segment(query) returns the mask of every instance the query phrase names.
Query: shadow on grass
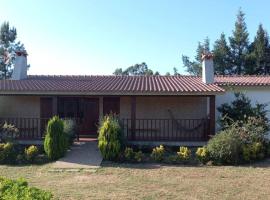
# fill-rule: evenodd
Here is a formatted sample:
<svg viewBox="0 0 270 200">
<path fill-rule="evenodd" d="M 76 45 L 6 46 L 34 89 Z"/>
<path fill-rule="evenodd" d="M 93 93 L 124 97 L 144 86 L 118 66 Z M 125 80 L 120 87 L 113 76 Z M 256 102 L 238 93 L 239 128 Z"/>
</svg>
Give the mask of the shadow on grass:
<svg viewBox="0 0 270 200">
<path fill-rule="evenodd" d="M 204 165 L 197 163 L 191 163 L 183 164 L 185 163 L 175 164 L 165 163 L 145 162 L 138 163 L 126 162 L 119 162 L 103 161 L 101 165 L 103 167 L 123 168 L 138 169 L 158 169 L 164 167 L 175 167 L 184 168 L 188 167 L 195 168 L 202 168 L 221 167 L 233 167 L 240 168 L 238 167 L 247 168 L 270 168 L 270 158 L 264 160 L 246 164 L 232 165 Z"/>
<path fill-rule="evenodd" d="M 137 163 L 127 162 L 119 162 L 103 161 L 101 165 L 102 167 L 106 167 L 123 168 L 140 169 L 158 169 L 164 167 L 203 167 L 203 165 L 195 164 L 176 164 L 164 163 L 146 162 Z"/>
</svg>

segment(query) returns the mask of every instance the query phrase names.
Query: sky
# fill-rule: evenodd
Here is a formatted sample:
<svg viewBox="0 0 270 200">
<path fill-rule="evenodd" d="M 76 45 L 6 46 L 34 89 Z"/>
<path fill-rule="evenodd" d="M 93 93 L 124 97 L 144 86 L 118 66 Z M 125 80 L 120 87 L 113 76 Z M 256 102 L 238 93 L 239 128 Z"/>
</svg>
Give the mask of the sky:
<svg viewBox="0 0 270 200">
<path fill-rule="evenodd" d="M 178 69 L 180 73 L 185 73 L 181 58 L 183 54 L 193 58 L 198 43 L 208 36 L 212 45 L 223 31 L 227 37 L 231 35 L 239 7 L 246 15 L 246 21 L 251 41 L 256 33 L 259 23 L 263 24 L 266 29 L 270 31 L 270 0 L 205 0 L 201 1 L 195 0 L 69 0 L 2 0 L 0 8 L 0 23 L 7 21 L 17 29 L 18 38 L 24 45 L 29 55 L 28 62 L 31 66 L 27 74 L 73 75 L 111 75 L 116 68 L 125 68 L 138 63 L 146 62 L 149 68 L 164 74 L 168 71 L 172 73 L 174 66 Z"/>
</svg>

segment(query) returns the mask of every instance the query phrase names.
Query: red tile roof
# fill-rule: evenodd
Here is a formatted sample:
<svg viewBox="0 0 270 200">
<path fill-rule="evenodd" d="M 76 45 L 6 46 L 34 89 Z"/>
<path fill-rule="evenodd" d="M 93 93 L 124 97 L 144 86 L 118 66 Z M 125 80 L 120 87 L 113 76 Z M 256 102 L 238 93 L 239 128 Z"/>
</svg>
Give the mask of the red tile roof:
<svg viewBox="0 0 270 200">
<path fill-rule="evenodd" d="M 215 76 L 215 84 L 206 84 L 202 82 L 201 77 L 195 76 L 28 76 L 28 78 L 24 80 L 0 80 L 0 94 L 62 94 L 99 95 L 176 95 L 181 95 L 185 94 L 190 95 L 199 95 L 214 94 L 225 90 L 219 86 L 231 85 L 234 86 L 270 86 L 270 76 Z"/>
<path fill-rule="evenodd" d="M 178 95 L 186 94 L 191 95 L 199 95 L 214 94 L 220 92 L 224 92 L 224 90 L 215 84 L 206 84 L 201 81 L 201 77 L 191 76 L 28 76 L 28 78 L 24 80 L 0 80 L 0 93 L 4 94 L 9 93 L 28 94 L 46 94 L 50 93 L 55 94 L 81 94 L 96 95 L 100 94 L 105 95 Z"/>
<path fill-rule="evenodd" d="M 215 83 L 220 86 L 230 85 L 231 86 L 269 86 L 270 84 L 270 76 L 215 76 Z"/>
</svg>

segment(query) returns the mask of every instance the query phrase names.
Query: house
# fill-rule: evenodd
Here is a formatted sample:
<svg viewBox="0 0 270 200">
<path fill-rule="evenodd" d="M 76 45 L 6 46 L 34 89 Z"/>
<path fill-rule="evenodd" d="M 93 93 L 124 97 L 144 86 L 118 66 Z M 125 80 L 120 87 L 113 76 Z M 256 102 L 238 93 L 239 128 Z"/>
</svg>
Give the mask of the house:
<svg viewBox="0 0 270 200">
<path fill-rule="evenodd" d="M 222 103 L 233 100 L 233 91 L 243 91 L 255 102 L 270 103 L 270 76 L 214 76 L 212 55 L 203 55 L 203 72 L 202 77 L 194 76 L 59 76 L 27 75 L 27 55 L 22 52 L 17 52 L 12 80 L 0 80 L 0 120 L 15 124 L 20 129 L 20 139 L 41 140 L 44 136 L 44 129 L 49 118 L 55 115 L 65 118 L 73 118 L 78 124 L 78 137 L 97 137 L 97 125 L 100 117 L 111 112 L 118 114 L 123 127 L 124 134 L 128 141 L 136 143 L 161 142 L 171 144 L 180 142 L 198 146 L 208 140 L 210 135 L 215 134 L 218 114 L 216 110 Z"/>
</svg>

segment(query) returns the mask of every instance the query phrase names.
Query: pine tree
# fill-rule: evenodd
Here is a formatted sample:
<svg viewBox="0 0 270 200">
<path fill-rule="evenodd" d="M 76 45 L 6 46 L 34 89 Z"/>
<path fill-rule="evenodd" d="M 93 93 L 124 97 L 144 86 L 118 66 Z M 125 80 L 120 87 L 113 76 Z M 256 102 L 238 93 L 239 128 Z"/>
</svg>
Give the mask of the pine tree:
<svg viewBox="0 0 270 200">
<path fill-rule="evenodd" d="M 1 25 L 0 30 L 0 79 L 6 79 L 11 77 L 13 69 L 13 65 L 15 60 L 15 52 L 18 51 L 25 51 L 24 47 L 20 42 L 16 42 L 17 32 L 15 28 L 13 26 L 11 29 L 8 22 L 5 22 Z"/>
<path fill-rule="evenodd" d="M 231 69 L 229 59 L 230 53 L 230 49 L 228 45 L 227 44 L 226 38 L 224 33 L 222 33 L 219 39 L 215 41 L 214 48 L 213 46 L 214 61 L 215 73 L 221 75 L 231 74 Z"/>
<path fill-rule="evenodd" d="M 206 52 L 210 52 L 210 42 L 208 36 L 204 41 L 203 43 L 199 42 L 198 45 L 196 52 L 195 59 L 194 61 L 190 61 L 189 57 L 187 56 L 182 55 L 182 61 L 187 72 L 191 73 L 189 74 L 200 76 L 202 72 L 202 62 L 201 58 L 202 54 Z"/>
<path fill-rule="evenodd" d="M 249 42 L 248 38 L 249 34 L 247 30 L 246 24 L 245 21 L 245 15 L 240 9 L 237 15 L 237 19 L 235 23 L 235 29 L 233 32 L 233 36 L 229 38 L 230 45 L 231 49 L 231 56 L 230 60 L 233 67 L 232 69 L 232 73 L 237 74 L 245 74 L 245 70 L 246 58 L 248 54 L 248 50 Z"/>
<path fill-rule="evenodd" d="M 258 28 L 257 33 L 254 39 L 254 41 L 251 45 L 251 51 L 252 51 L 251 55 L 253 59 L 254 62 L 253 63 L 252 73 L 255 74 L 270 74 L 270 50 L 269 37 L 267 32 L 263 27 L 261 23 Z"/>
</svg>

